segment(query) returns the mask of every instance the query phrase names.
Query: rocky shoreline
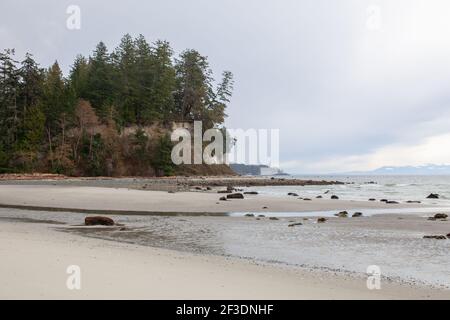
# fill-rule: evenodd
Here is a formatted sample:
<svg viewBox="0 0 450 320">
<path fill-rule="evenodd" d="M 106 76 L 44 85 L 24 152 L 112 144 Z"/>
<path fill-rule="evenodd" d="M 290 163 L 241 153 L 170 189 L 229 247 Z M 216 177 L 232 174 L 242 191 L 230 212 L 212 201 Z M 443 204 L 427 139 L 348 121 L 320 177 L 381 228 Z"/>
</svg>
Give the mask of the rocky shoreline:
<svg viewBox="0 0 450 320">
<path fill-rule="evenodd" d="M 210 176 L 206 177 L 202 176 L 192 177 L 179 176 L 171 177 L 121 177 L 117 178 L 105 177 L 69 177 L 61 175 L 43 174 L 8 174 L 4 175 L 0 175 L 0 184 L 7 185 L 51 185 L 74 186 L 82 186 L 114 188 L 125 188 L 141 190 L 164 191 L 189 191 L 198 188 L 215 188 L 273 186 L 300 186 L 323 185 L 340 185 L 345 183 L 338 181 L 312 180 L 293 179 L 269 177 L 218 176 Z"/>
</svg>

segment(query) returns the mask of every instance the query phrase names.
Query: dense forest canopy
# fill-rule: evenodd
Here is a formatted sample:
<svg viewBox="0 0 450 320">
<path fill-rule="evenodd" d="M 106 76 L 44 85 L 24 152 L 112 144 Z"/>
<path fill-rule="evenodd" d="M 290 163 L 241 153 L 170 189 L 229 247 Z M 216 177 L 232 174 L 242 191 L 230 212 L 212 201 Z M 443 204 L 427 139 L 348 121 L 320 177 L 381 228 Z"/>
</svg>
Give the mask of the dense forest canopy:
<svg viewBox="0 0 450 320">
<path fill-rule="evenodd" d="M 5 49 L 0 56 L 0 172 L 51 172 L 72 175 L 135 175 L 172 174 L 174 169 L 170 161 L 170 150 L 172 146 L 165 127 L 174 121 L 201 120 L 205 130 L 222 124 L 226 116 L 225 110 L 232 94 L 233 78 L 229 71 L 223 72 L 221 81 L 216 82 L 206 57 L 195 50 L 186 50 L 176 57 L 168 42 L 158 41 L 150 45 L 142 35 L 134 38 L 127 34 L 122 39 L 118 47 L 111 52 L 102 41 L 98 44 L 90 57 L 77 56 L 67 77 L 64 76 L 57 62 L 47 69 L 41 68 L 31 54 L 26 54 L 22 61 L 16 61 L 14 49 Z M 134 128 L 131 134 L 124 134 L 127 128 Z"/>
</svg>

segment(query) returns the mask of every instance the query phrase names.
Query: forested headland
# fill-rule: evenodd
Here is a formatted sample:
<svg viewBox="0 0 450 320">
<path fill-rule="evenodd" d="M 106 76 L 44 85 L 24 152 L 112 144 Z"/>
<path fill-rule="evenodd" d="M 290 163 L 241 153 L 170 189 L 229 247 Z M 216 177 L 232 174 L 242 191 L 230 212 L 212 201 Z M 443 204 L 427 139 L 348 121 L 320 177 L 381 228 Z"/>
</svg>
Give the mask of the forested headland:
<svg viewBox="0 0 450 320">
<path fill-rule="evenodd" d="M 41 172 L 56 173 L 74 176 L 111 176 L 138 175 L 142 176 L 183 174 L 183 169 L 174 166 L 170 159 L 172 143 L 168 134 L 172 122 L 202 120 L 204 129 L 221 126 L 226 116 L 225 110 L 231 98 L 233 83 L 232 72 L 224 71 L 219 82 L 215 80 L 207 59 L 195 50 L 186 50 L 176 57 L 168 42 L 158 41 L 150 44 L 142 35 L 134 38 L 127 34 L 122 38 L 119 46 L 110 52 L 103 42 L 99 43 L 89 57 L 77 56 L 71 67 L 70 72 L 65 76 L 56 62 L 48 68 L 43 68 L 36 62 L 31 54 L 26 54 L 22 61 L 17 58 L 13 49 L 5 49 L 0 55 L 0 173 Z"/>
</svg>

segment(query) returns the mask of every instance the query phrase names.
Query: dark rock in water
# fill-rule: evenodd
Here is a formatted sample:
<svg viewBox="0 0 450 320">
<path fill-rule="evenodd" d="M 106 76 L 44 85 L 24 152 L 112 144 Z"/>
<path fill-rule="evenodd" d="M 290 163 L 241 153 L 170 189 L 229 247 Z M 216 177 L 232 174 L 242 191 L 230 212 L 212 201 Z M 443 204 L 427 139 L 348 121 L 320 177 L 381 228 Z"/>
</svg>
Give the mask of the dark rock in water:
<svg viewBox="0 0 450 320">
<path fill-rule="evenodd" d="M 336 217 L 345 218 L 349 217 L 348 216 L 348 212 L 346 211 L 342 211 L 342 212 L 337 213 L 339 214 L 335 214 Z"/>
<path fill-rule="evenodd" d="M 111 218 L 99 216 L 95 216 L 93 217 L 86 217 L 85 220 L 85 225 L 88 226 L 95 226 L 99 225 L 108 226 L 114 226 L 115 224 L 115 223 Z"/>
<path fill-rule="evenodd" d="M 390 204 L 399 204 L 399 202 L 395 201 L 388 201 L 385 203 Z"/>
<path fill-rule="evenodd" d="M 332 191 L 328 190 L 325 192 L 324 193 L 324 194 L 328 194 Z"/>
<path fill-rule="evenodd" d="M 244 195 L 258 195 L 258 192 L 252 191 L 250 192 L 244 192 Z"/>
<path fill-rule="evenodd" d="M 328 220 L 325 218 L 318 218 L 317 221 L 317 223 L 324 223 Z"/>
<path fill-rule="evenodd" d="M 446 240 L 447 238 L 446 236 L 440 235 L 432 235 L 430 236 L 424 236 L 423 239 L 427 239 L 442 240 Z"/>
<path fill-rule="evenodd" d="M 196 188 L 195 186 L 195 190 L 202 190 L 202 188 L 197 186 Z"/>
<path fill-rule="evenodd" d="M 302 200 L 307 201 L 313 201 L 309 198 L 305 198 Z"/>
<path fill-rule="evenodd" d="M 231 191 L 225 191 L 221 190 L 216 193 L 223 194 L 229 194 L 233 192 Z"/>
<path fill-rule="evenodd" d="M 330 199 L 335 200 L 339 200 L 339 197 L 335 195 L 334 195 L 330 197 L 332 198 Z"/>
<path fill-rule="evenodd" d="M 426 220 L 431 221 L 436 221 L 437 219 L 433 217 L 430 217 Z"/>
<path fill-rule="evenodd" d="M 276 221 L 280 219 L 276 217 L 271 217 L 268 219 Z"/>
<path fill-rule="evenodd" d="M 227 199 L 244 199 L 244 195 L 241 193 L 234 193 L 236 194 L 231 194 L 227 195 Z"/>
<path fill-rule="evenodd" d="M 206 190 L 211 191 L 213 189 L 211 187 L 207 187 Z"/>
<path fill-rule="evenodd" d="M 410 201 L 406 201 L 406 203 L 411 204 L 420 204 L 423 202 L 419 201 L 415 201 L 409 200 Z"/>
<path fill-rule="evenodd" d="M 447 238 L 450 239 L 450 232 L 448 235 L 447 233 Z"/>
<path fill-rule="evenodd" d="M 246 214 L 245 217 L 255 217 L 255 215 L 253 214 Z"/>
<path fill-rule="evenodd" d="M 440 198 L 439 194 L 432 194 L 434 193 L 430 194 L 427 198 L 428 199 L 439 199 Z"/>
<path fill-rule="evenodd" d="M 295 193 L 288 193 L 288 196 L 293 196 L 298 197 L 299 195 Z"/>
<path fill-rule="evenodd" d="M 438 213 L 440 214 L 436 214 L 434 217 L 434 219 L 447 219 L 448 217 L 448 215 L 443 213 Z"/>
<path fill-rule="evenodd" d="M 258 215 L 259 218 L 264 218 L 266 216 L 264 215 Z"/>
<path fill-rule="evenodd" d="M 304 224 L 300 223 L 293 223 L 289 225 L 287 226 L 289 227 L 301 226 Z"/>
<path fill-rule="evenodd" d="M 320 195 L 315 198 L 317 199 L 322 199 L 324 197 Z"/>
<path fill-rule="evenodd" d="M 355 212 L 352 216 L 353 218 L 362 217 L 363 215 L 363 213 L 359 212 Z"/>
<path fill-rule="evenodd" d="M 386 199 L 381 199 L 380 202 L 388 202 L 388 200 Z"/>
<path fill-rule="evenodd" d="M 226 197 L 222 197 L 218 200 L 223 201 L 227 201 L 227 198 Z"/>
<path fill-rule="evenodd" d="M 376 201 L 376 199 L 375 198 L 371 198 L 371 199 L 368 200 L 370 201 Z"/>
</svg>

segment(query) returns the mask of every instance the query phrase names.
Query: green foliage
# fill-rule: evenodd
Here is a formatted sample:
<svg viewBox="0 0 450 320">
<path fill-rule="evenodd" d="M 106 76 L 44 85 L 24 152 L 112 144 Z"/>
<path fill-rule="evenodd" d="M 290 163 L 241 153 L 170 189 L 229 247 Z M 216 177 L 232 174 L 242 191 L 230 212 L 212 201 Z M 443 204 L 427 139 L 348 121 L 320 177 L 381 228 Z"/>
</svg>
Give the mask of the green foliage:
<svg viewBox="0 0 450 320">
<path fill-rule="evenodd" d="M 172 161 L 171 157 L 171 153 L 173 145 L 168 135 L 164 135 L 159 139 L 156 150 L 155 155 L 153 162 L 153 165 L 156 170 L 158 175 L 162 175 L 169 176 L 173 175 L 175 171 L 175 167 Z"/>
<path fill-rule="evenodd" d="M 174 170 L 170 157 L 172 142 L 161 131 L 149 137 L 142 128 L 130 135 L 130 128 L 152 127 L 164 130 L 165 124 L 175 121 L 201 120 L 205 130 L 222 124 L 226 116 L 225 110 L 230 101 L 233 84 L 232 73 L 223 72 L 223 81 L 215 83 L 207 58 L 194 50 L 186 50 L 177 59 L 168 41 L 159 41 L 149 44 L 142 34 L 135 38 L 127 34 L 122 38 L 118 47 L 110 52 L 102 41 L 98 44 L 90 57 L 78 55 L 72 65 L 68 76 L 65 78 L 57 61 L 48 69 L 40 68 L 30 53 L 21 62 L 14 60 L 15 50 L 8 49 L 0 53 L 0 171 L 4 172 L 41 170 L 67 174 L 88 175 L 109 175 L 127 172 L 123 162 L 136 163 L 140 173 L 149 174 L 156 170 L 160 174 L 171 175 Z"/>
</svg>

